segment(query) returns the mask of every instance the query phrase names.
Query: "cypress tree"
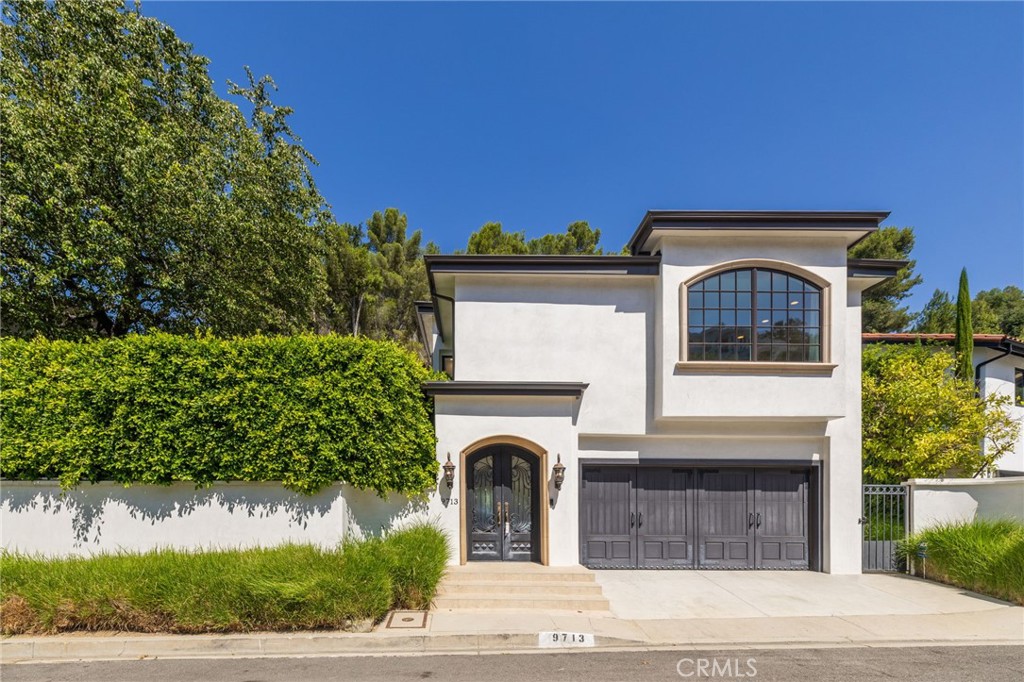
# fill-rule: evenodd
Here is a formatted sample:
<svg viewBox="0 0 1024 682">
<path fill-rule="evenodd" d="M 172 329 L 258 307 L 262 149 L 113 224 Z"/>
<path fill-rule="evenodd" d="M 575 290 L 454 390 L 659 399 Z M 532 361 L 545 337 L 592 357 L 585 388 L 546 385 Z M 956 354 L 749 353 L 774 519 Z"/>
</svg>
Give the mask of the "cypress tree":
<svg viewBox="0 0 1024 682">
<path fill-rule="evenodd" d="M 960 274 L 959 288 L 956 303 L 956 335 L 955 339 L 956 373 L 957 377 L 964 380 L 973 380 L 973 339 L 972 310 L 966 268 Z"/>
</svg>

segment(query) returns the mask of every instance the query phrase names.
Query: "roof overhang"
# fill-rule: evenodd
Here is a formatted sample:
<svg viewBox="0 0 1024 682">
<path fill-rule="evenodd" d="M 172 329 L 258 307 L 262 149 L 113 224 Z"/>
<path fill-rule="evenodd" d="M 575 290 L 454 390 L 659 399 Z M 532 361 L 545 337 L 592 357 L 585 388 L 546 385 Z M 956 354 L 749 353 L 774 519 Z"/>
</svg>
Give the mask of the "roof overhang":
<svg viewBox="0 0 1024 682">
<path fill-rule="evenodd" d="M 574 382 L 527 382 L 475 381 L 441 381 L 422 383 L 423 392 L 429 396 L 461 396 L 548 397 L 566 397 L 581 398 L 589 384 Z"/>
<path fill-rule="evenodd" d="M 729 230 L 735 236 L 746 235 L 762 235 L 767 232 L 799 234 L 805 236 L 844 236 L 849 247 L 878 229 L 882 221 L 889 217 L 889 212 L 877 211 L 700 211 L 652 210 L 647 212 L 627 244 L 631 253 L 637 255 L 652 252 L 650 244 L 660 236 L 683 233 L 692 235 L 711 234 Z"/>
<path fill-rule="evenodd" d="M 858 289 L 864 291 L 896 276 L 900 270 L 908 265 L 908 261 L 892 259 L 870 259 L 855 258 L 847 260 L 847 278 L 855 281 Z"/>
<path fill-rule="evenodd" d="M 435 310 L 433 301 L 416 301 L 415 304 L 417 316 L 417 325 L 421 342 L 428 358 L 432 357 L 433 353 L 433 346 L 434 338 L 433 331 L 435 324 Z"/>
<path fill-rule="evenodd" d="M 637 275 L 655 276 L 659 274 L 660 256 L 638 257 L 634 256 L 510 255 L 428 255 L 424 258 L 429 275 L 447 273 L 465 273 L 491 275 L 529 274 L 579 276 L 596 275 Z"/>
</svg>

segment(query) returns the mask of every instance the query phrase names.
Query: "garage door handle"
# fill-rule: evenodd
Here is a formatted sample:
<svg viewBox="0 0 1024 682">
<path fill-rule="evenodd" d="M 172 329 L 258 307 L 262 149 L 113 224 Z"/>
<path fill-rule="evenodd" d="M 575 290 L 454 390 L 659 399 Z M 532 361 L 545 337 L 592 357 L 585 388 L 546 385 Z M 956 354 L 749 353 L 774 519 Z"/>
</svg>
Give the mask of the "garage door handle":
<svg viewBox="0 0 1024 682">
<path fill-rule="evenodd" d="M 755 520 L 754 513 L 749 513 L 748 518 L 748 528 L 750 528 L 754 526 Z"/>
<path fill-rule="evenodd" d="M 761 524 L 761 514 L 759 511 L 756 515 L 756 524 L 757 528 L 759 528 Z"/>
<path fill-rule="evenodd" d="M 632 528 L 635 527 L 635 521 L 636 521 L 635 517 L 635 513 L 631 513 L 630 527 Z"/>
</svg>

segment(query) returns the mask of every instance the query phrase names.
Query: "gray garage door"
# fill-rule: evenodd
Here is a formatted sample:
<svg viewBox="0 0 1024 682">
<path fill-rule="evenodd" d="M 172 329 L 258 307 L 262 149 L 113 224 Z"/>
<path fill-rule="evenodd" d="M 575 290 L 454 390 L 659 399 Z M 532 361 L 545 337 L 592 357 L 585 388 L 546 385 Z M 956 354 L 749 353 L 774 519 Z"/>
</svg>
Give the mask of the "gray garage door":
<svg viewBox="0 0 1024 682">
<path fill-rule="evenodd" d="M 805 469 L 757 468 L 688 468 L 608 465 L 584 467 L 581 494 L 581 560 L 591 568 L 632 568 L 807 569 L 810 562 L 809 471 Z"/>
</svg>

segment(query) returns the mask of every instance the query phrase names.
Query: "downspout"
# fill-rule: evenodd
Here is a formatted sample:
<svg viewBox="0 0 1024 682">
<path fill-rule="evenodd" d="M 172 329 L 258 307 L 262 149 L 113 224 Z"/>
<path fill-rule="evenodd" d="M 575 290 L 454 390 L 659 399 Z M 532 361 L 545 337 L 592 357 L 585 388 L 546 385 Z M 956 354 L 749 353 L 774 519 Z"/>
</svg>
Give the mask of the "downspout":
<svg viewBox="0 0 1024 682">
<path fill-rule="evenodd" d="M 1011 353 L 1011 349 L 1008 346 L 1003 353 L 978 364 L 975 368 L 975 384 L 979 394 L 981 393 L 981 369 L 986 365 L 1007 356 Z M 454 311 L 453 313 L 453 321 L 454 319 Z"/>
</svg>

